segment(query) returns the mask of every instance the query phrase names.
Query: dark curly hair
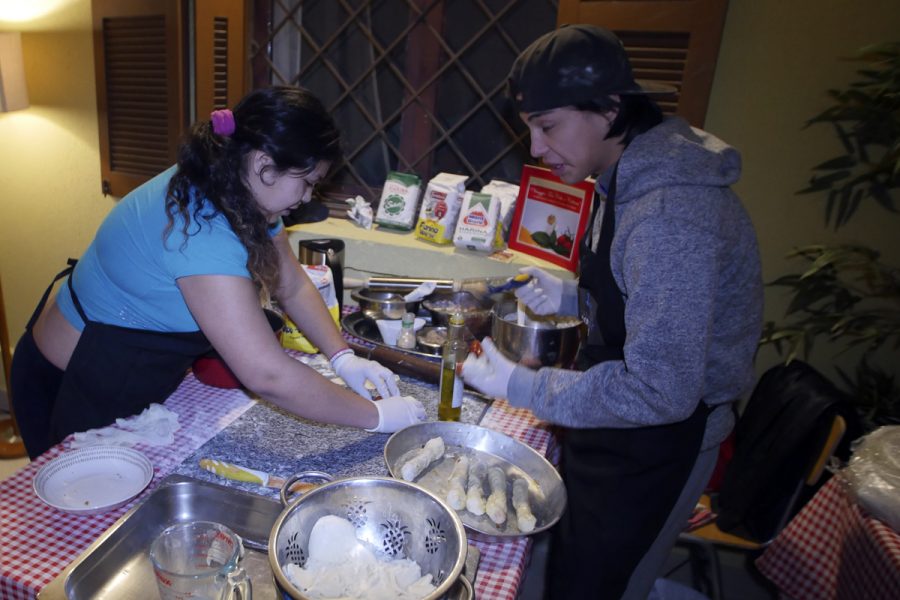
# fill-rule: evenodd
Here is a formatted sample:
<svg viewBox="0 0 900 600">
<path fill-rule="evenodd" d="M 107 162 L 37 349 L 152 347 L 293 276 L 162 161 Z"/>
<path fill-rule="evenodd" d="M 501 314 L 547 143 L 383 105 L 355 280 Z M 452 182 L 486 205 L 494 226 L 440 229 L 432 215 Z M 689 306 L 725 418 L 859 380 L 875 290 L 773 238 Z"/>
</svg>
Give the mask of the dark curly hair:
<svg viewBox="0 0 900 600">
<path fill-rule="evenodd" d="M 248 187 L 246 158 L 251 151 L 258 150 L 271 157 L 276 173 L 280 174 L 292 169 L 311 172 L 321 160 L 336 162 L 341 156 L 339 133 L 333 120 L 319 99 L 306 89 L 290 86 L 275 86 L 251 91 L 234 108 L 235 131 L 228 137 L 214 133 L 209 120 L 199 121 L 193 125 L 187 140 L 179 149 L 177 169 L 169 184 L 166 202 L 168 224 L 163 235 L 165 240 L 173 230 L 176 214 L 181 216 L 185 238 L 190 234 L 188 230 L 191 214 L 198 227 L 200 219 L 209 220 L 221 212 L 248 252 L 247 266 L 255 283 L 266 291 L 273 291 L 277 277 L 277 255 L 269 233 L 270 226 Z M 203 211 L 204 199 L 212 205 L 213 211 Z"/>
</svg>

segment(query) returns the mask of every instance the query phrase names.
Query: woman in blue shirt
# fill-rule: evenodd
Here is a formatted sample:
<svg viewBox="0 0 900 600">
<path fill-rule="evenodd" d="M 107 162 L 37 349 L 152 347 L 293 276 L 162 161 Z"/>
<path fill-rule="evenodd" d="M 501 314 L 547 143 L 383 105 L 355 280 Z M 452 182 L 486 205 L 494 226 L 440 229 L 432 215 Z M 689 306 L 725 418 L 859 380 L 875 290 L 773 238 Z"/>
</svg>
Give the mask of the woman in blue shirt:
<svg viewBox="0 0 900 600">
<path fill-rule="evenodd" d="M 106 217 L 92 243 L 50 303 L 45 294 L 17 347 L 11 371 L 13 403 L 29 456 L 35 457 L 73 432 L 106 425 L 163 400 L 176 388 L 194 359 L 214 348 L 249 391 L 291 412 L 313 420 L 390 432 L 425 418 L 420 402 L 400 396 L 393 374 L 380 364 L 354 356 L 342 338 L 318 292 L 290 250 L 281 218 L 302 203 L 310 202 L 312 190 L 340 156 L 338 131 L 320 101 L 305 89 L 284 86 L 252 91 L 232 110 L 220 110 L 195 125 L 174 166 L 128 194 Z M 260 303 L 271 297 L 330 360 L 335 371 L 353 390 L 335 385 L 309 367 L 285 354 L 272 332 Z M 372 403 L 365 381 L 372 381 L 382 399 Z"/>
</svg>

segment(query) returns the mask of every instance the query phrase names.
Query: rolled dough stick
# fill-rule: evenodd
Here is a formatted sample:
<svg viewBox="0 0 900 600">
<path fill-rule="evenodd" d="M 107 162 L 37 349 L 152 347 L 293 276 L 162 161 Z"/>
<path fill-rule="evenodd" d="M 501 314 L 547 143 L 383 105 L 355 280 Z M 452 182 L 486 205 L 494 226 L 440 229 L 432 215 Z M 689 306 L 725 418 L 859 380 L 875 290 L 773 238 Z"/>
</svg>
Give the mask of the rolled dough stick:
<svg viewBox="0 0 900 600">
<path fill-rule="evenodd" d="M 434 461 L 443 456 L 445 448 L 444 441 L 440 436 L 427 441 L 423 448 L 418 450 L 405 462 L 401 468 L 401 476 L 406 481 L 413 481 Z"/>
<path fill-rule="evenodd" d="M 490 485 L 491 493 L 486 503 L 486 512 L 491 520 L 498 525 L 505 523 L 507 516 L 507 498 L 506 487 L 507 479 L 504 470 L 499 467 L 492 467 L 488 469 L 488 480 Z"/>
<path fill-rule="evenodd" d="M 524 478 L 516 477 L 513 483 L 512 490 L 512 505 L 516 514 L 517 524 L 520 531 L 524 533 L 528 533 L 534 529 L 536 523 L 536 519 L 530 508 L 528 483 Z"/>
<path fill-rule="evenodd" d="M 485 510 L 485 502 L 483 484 L 486 473 L 486 469 L 484 465 L 477 461 L 470 461 L 467 486 L 466 509 L 473 515 L 480 516 L 484 514 Z"/>
<path fill-rule="evenodd" d="M 446 498 L 449 505 L 455 510 L 462 510 L 466 504 L 466 496 L 465 485 L 467 478 L 469 467 L 469 459 L 465 456 L 460 456 L 456 461 L 448 481 L 448 489 Z"/>
</svg>

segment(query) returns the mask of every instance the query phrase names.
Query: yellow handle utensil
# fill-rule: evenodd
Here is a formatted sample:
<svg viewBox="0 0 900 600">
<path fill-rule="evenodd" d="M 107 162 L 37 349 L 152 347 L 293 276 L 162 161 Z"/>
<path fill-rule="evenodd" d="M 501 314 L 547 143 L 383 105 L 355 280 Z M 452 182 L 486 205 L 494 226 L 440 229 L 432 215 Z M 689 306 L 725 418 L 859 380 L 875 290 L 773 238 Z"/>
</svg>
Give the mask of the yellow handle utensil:
<svg viewBox="0 0 900 600">
<path fill-rule="evenodd" d="M 491 294 L 513 290 L 523 286 L 532 280 L 532 276 L 524 273 L 520 273 L 508 279 L 502 283 L 497 285 L 488 285 L 488 289 Z"/>
<path fill-rule="evenodd" d="M 225 478 L 233 480 L 259 484 L 260 485 L 273 488 L 280 488 L 284 483 L 285 479 L 252 469 L 213 459 L 201 459 L 199 462 L 200 467 L 206 470 Z"/>
</svg>

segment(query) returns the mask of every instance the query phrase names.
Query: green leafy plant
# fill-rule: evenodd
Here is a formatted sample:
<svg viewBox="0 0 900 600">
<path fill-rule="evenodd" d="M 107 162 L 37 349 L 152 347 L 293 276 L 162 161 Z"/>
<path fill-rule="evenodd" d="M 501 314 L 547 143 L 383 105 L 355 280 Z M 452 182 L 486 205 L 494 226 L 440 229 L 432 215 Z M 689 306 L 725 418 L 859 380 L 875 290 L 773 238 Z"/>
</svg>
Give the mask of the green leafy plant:
<svg viewBox="0 0 900 600">
<path fill-rule="evenodd" d="M 839 353 L 859 348 L 860 356 L 854 377 L 839 369 L 843 385 L 854 400 L 864 421 L 871 426 L 900 422 L 900 389 L 892 376 L 877 365 L 878 350 L 897 350 L 900 346 L 900 269 L 883 263 L 879 251 L 862 245 L 843 244 L 834 246 L 810 245 L 796 249 L 788 258 L 805 262 L 802 272 L 781 277 L 768 285 L 788 288 L 791 298 L 784 323 L 766 322 L 762 344 L 773 344 L 788 362 L 798 357 L 807 358 L 815 340 L 823 337 L 842 348 Z M 873 202 L 893 215 L 898 215 L 894 202 L 900 183 L 900 41 L 863 48 L 852 60 L 864 62 L 866 67 L 857 71 L 861 78 L 844 89 L 828 91 L 834 104 L 806 123 L 807 127 L 817 124 L 831 124 L 845 152 L 815 167 L 809 186 L 798 193 L 821 194 L 825 201 L 825 225 L 837 229 L 848 222 L 863 202 Z"/>
<path fill-rule="evenodd" d="M 829 90 L 828 94 L 834 101 L 833 105 L 806 123 L 806 127 L 822 123 L 832 125 L 845 153 L 816 166 L 809 186 L 799 193 L 826 193 L 826 224 L 832 223 L 836 228 L 847 223 L 864 200 L 873 200 L 890 212 L 896 214 L 893 193 L 900 185 L 900 41 L 863 48 L 853 60 L 865 62 L 870 67 L 857 71 L 861 78 L 844 89 Z"/>
</svg>

